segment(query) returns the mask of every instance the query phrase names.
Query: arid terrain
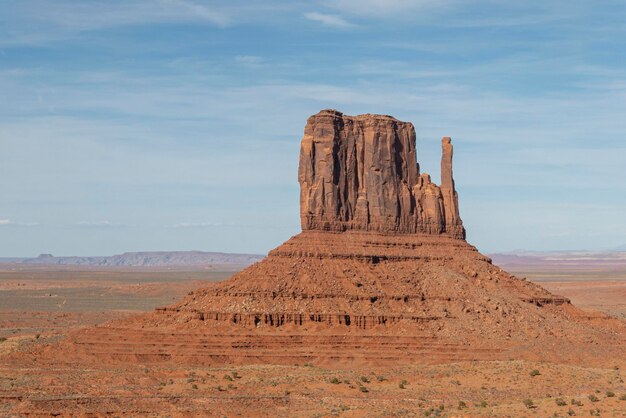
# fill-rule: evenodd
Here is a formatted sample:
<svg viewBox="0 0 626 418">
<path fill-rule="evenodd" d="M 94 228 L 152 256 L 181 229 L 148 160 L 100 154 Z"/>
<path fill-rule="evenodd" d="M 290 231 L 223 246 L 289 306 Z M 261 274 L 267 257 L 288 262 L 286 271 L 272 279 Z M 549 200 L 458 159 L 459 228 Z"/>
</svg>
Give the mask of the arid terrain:
<svg viewBox="0 0 626 418">
<path fill-rule="evenodd" d="M 0 279 L 3 323 L 0 363 L 0 396 L 3 415 L 246 416 L 624 416 L 626 409 L 626 326 L 623 301 L 625 267 L 622 259 L 581 256 L 498 256 L 495 263 L 467 241 L 452 170 L 452 138 L 442 138 L 441 183 L 436 185 L 417 163 L 414 125 L 386 115 L 347 115 L 328 108 L 308 118 L 301 143 L 299 170 L 301 231 L 258 260 L 244 256 L 252 265 L 231 275 L 216 268 L 118 268 L 127 262 L 117 258 L 89 258 L 90 267 L 8 265 Z M 153 264 L 153 253 L 120 256 L 142 266 Z M 83 259 L 69 258 L 72 263 L 84 263 Z"/>
<path fill-rule="evenodd" d="M 116 368 L 94 367 L 83 369 L 11 364 L 7 357 L 10 352 L 25 351 L 59 340 L 73 330 L 146 311 L 178 300 L 187 293 L 210 282 L 227 278 L 232 272 L 173 270 L 59 268 L 55 266 L 29 266 L 22 269 L 6 268 L 0 272 L 1 363 L 0 376 L 0 416 L 96 413 L 100 415 L 197 415 L 206 411 L 215 416 L 427 416 L 543 416 L 575 414 L 579 416 L 625 416 L 626 401 L 619 398 L 626 394 L 626 361 L 614 358 L 614 366 L 600 368 L 518 360 L 465 362 L 420 366 L 337 368 L 310 365 L 256 365 L 211 367 L 124 365 Z M 625 313 L 626 268 L 600 273 L 605 268 L 596 264 L 587 268 L 581 266 L 575 271 L 560 271 L 544 266 L 539 270 L 532 266 L 515 265 L 515 274 L 537 281 L 546 288 L 573 300 L 574 304 L 586 310 L 596 309 L 623 318 Z"/>
</svg>

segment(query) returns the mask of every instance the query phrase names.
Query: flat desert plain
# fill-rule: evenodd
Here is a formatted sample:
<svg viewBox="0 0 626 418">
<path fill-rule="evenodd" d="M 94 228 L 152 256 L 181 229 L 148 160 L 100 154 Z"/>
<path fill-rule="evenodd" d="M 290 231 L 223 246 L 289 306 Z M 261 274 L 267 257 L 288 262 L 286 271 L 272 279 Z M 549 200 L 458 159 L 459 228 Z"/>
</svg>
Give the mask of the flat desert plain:
<svg viewBox="0 0 626 418">
<path fill-rule="evenodd" d="M 0 274 L 0 416 L 199 416 L 430 416 L 626 416 L 626 359 L 616 358 L 612 367 L 604 368 L 514 360 L 392 367 L 324 368 L 309 364 L 293 366 L 265 365 L 214 367 L 123 365 L 103 365 L 87 369 L 54 367 L 30 362 L 15 361 L 23 352 L 25 356 L 35 348 L 55 343 L 73 330 L 132 315 L 172 303 L 191 291 L 213 281 L 227 279 L 233 272 L 201 269 L 130 269 L 4 265 Z M 575 305 L 585 309 L 602 311 L 622 320 L 626 320 L 626 266 L 579 265 L 575 266 L 529 265 L 511 263 L 502 267 L 519 276 L 535 281 L 555 293 L 570 298 Z"/>
</svg>

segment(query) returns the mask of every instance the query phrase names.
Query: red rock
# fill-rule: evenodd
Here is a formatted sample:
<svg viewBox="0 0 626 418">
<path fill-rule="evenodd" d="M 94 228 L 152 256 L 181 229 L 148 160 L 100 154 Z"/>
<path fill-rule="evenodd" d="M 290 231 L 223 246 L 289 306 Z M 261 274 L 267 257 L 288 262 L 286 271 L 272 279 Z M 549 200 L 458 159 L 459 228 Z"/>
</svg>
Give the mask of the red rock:
<svg viewBox="0 0 626 418">
<path fill-rule="evenodd" d="M 626 324 L 616 319 L 580 311 L 565 298 L 556 296 L 537 285 L 517 278 L 496 267 L 465 240 L 452 173 L 452 146 L 448 137 L 443 139 L 442 187 L 433 184 L 428 174 L 419 174 L 416 158 L 414 126 L 388 116 L 368 115 L 349 117 L 335 111 L 323 111 L 308 119 L 300 155 L 300 168 L 302 232 L 270 252 L 266 258 L 224 281 L 193 292 L 180 302 L 147 315 L 77 332 L 47 355 L 54 364 L 66 360 L 73 366 L 79 358 L 87 362 L 171 362 L 189 364 L 257 363 L 300 364 L 311 361 L 336 367 L 356 364 L 385 365 L 482 360 L 530 359 L 534 360 L 604 364 L 626 355 Z M 589 356 L 588 344 L 591 340 L 600 342 Z"/>
<path fill-rule="evenodd" d="M 301 222 L 303 230 L 337 231 L 356 230 L 403 234 L 408 233 L 446 234 L 456 238 L 465 239 L 465 233 L 458 211 L 458 200 L 452 176 L 452 146 L 449 138 L 444 138 L 442 162 L 442 188 L 433 184 L 428 176 L 420 175 L 416 155 L 416 140 L 414 127 L 411 123 L 399 121 L 391 116 L 373 115 L 348 116 L 333 110 L 324 110 L 308 119 L 301 145 L 299 175 L 301 190 Z"/>
</svg>

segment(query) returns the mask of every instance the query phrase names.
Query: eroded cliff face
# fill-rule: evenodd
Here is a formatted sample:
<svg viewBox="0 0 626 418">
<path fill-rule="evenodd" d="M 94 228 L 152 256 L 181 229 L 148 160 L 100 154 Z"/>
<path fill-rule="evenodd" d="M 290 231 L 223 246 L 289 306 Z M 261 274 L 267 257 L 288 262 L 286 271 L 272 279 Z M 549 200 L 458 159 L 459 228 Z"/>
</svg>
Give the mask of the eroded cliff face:
<svg viewBox="0 0 626 418">
<path fill-rule="evenodd" d="M 454 238 L 465 239 L 465 232 L 458 211 L 458 200 L 452 175 L 452 147 L 450 138 L 443 138 L 442 169 L 442 187 L 433 183 L 427 174 L 420 174 L 416 158 L 416 140 L 414 127 L 411 123 L 399 121 L 391 116 L 369 114 L 356 116 L 348 116 L 333 110 L 324 110 L 308 119 L 301 145 L 299 172 L 299 180 L 301 188 L 301 221 L 303 230 L 343 231 L 356 230 L 396 233 L 413 233 L 446 234 Z"/>
</svg>

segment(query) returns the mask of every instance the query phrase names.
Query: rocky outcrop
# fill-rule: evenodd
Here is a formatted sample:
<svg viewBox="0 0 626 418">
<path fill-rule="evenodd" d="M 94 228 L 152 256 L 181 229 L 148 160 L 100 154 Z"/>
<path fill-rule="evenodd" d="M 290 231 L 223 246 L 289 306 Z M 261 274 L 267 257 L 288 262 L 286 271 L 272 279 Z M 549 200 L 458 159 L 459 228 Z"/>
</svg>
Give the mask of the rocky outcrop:
<svg viewBox="0 0 626 418">
<path fill-rule="evenodd" d="M 616 319 L 593 316 L 576 308 L 565 298 L 557 296 L 535 284 L 515 277 L 493 265 L 491 260 L 465 241 L 452 172 L 452 146 L 449 138 L 443 138 L 442 186 L 435 185 L 428 174 L 420 174 L 416 160 L 414 126 L 387 116 L 368 115 L 349 117 L 335 111 L 323 111 L 309 119 L 302 142 L 300 168 L 302 232 L 268 253 L 268 257 L 225 280 L 194 291 L 176 304 L 139 317 L 79 331 L 64 342 L 63 348 L 49 353 L 53 360 L 82 358 L 98 363 L 104 359 L 121 363 L 234 364 L 257 363 L 300 364 L 305 363 L 390 365 L 522 358 L 545 361 L 579 361 L 579 353 L 586 352 L 593 341 L 594 358 L 601 362 L 626 357 L 626 325 Z"/>
<path fill-rule="evenodd" d="M 458 211 L 458 199 L 452 176 L 452 147 L 450 138 L 444 138 L 442 160 L 442 187 L 436 186 L 427 174 L 420 174 L 416 156 L 416 139 L 414 127 L 411 123 L 399 121 L 391 116 L 369 114 L 356 116 L 348 116 L 333 110 L 324 110 L 308 119 L 301 145 L 299 172 L 299 181 L 301 188 L 301 222 L 303 230 L 339 231 L 356 230 L 406 234 L 415 233 L 446 234 L 455 238 L 465 239 L 465 232 Z"/>
</svg>

